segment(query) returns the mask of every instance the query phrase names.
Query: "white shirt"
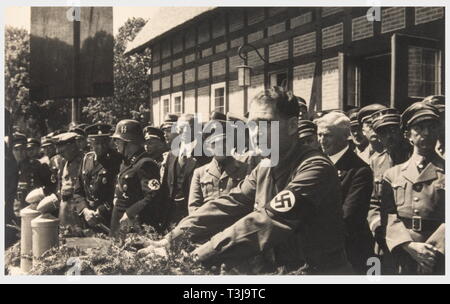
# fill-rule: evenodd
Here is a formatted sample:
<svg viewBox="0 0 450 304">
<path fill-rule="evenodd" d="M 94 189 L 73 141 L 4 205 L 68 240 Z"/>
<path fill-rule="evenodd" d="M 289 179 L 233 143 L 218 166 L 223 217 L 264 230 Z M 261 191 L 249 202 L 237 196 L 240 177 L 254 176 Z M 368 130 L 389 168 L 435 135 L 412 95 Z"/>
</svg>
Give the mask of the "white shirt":
<svg viewBox="0 0 450 304">
<path fill-rule="evenodd" d="M 196 139 L 195 138 L 192 142 L 188 143 L 182 142 L 180 145 L 179 155 L 181 156 L 182 155 L 187 156 L 185 157 L 190 158 L 193 156 L 195 147 L 196 147 L 197 143 Z"/>
<path fill-rule="evenodd" d="M 339 152 L 334 154 L 335 155 L 328 156 L 333 163 L 334 164 L 336 164 L 338 160 L 342 157 L 349 148 L 348 144 L 344 149 Z"/>
</svg>

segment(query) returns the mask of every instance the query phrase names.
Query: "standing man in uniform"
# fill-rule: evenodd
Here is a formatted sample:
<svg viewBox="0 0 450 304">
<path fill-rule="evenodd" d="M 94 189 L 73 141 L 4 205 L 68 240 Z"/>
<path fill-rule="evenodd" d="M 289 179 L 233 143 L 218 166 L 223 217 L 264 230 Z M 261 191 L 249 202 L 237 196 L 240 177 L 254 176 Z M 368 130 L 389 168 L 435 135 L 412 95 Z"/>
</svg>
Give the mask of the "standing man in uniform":
<svg viewBox="0 0 450 304">
<path fill-rule="evenodd" d="M 29 159 L 37 159 L 37 161 L 40 157 L 40 151 L 41 143 L 39 139 L 35 138 L 28 138 L 27 141 L 26 152 Z"/>
<path fill-rule="evenodd" d="M 192 242 L 205 242 L 191 254 L 205 264 L 225 264 L 230 266 L 239 265 L 258 257 L 265 269 L 260 271 L 272 271 L 280 267 L 287 271 L 301 268 L 301 274 L 346 274 L 350 272 L 345 251 L 341 198 L 341 187 L 336 170 L 328 158 L 318 150 L 298 145 L 298 103 L 291 101 L 282 88 L 276 87 L 257 94 L 250 106 L 249 120 L 256 122 L 256 131 L 263 132 L 262 136 L 267 136 L 267 143 L 271 143 L 271 136 L 280 140 L 275 143 L 281 146 L 278 164 L 271 168 L 272 161 L 262 162 L 234 189 L 229 194 L 208 202 L 186 218 L 170 233 L 162 241 L 154 242 L 148 247 L 141 250 L 141 254 L 155 253 L 155 247 L 168 247 L 187 230 Z M 261 120 L 270 124 L 279 121 L 279 131 L 272 135 L 270 127 L 266 132 L 258 127 Z"/>
<path fill-rule="evenodd" d="M 50 180 L 51 174 L 47 166 L 43 166 L 38 160 L 29 158 L 26 152 L 27 139 L 24 134 L 17 133 L 13 133 L 13 154 L 18 166 L 18 186 L 16 198 L 14 204 L 14 212 L 19 223 L 20 218 L 19 217 L 20 210 L 25 207 L 25 199 L 28 193 L 36 188 L 43 187 L 47 194 L 53 190 Z"/>
<path fill-rule="evenodd" d="M 373 180 L 372 171 L 366 163 L 360 159 L 350 147 L 347 140 L 350 134 L 350 120 L 345 114 L 336 112 L 331 112 L 316 120 L 318 139 L 322 149 L 334 164 L 338 172 L 342 188 L 342 199 L 343 216 L 346 229 L 346 250 L 349 261 L 356 273 L 360 275 L 365 275 L 368 269 L 367 262 L 373 253 L 374 241 L 368 225 L 367 218 L 370 202 L 370 197 L 373 187 Z"/>
<path fill-rule="evenodd" d="M 381 224 L 380 210 L 381 198 L 381 186 L 384 174 L 387 169 L 404 162 L 409 158 L 411 151 L 411 145 L 407 142 L 400 129 L 400 114 L 395 108 L 386 108 L 372 114 L 372 124 L 373 128 L 381 142 L 384 148 L 382 152 L 373 156 L 369 162 L 374 174 L 374 187 L 371 198 L 371 204 L 368 219 L 371 230 L 376 240 L 377 244 L 375 248 L 375 254 L 381 257 L 382 263 L 382 274 L 393 274 L 393 262 L 386 244 L 384 227 Z"/>
<path fill-rule="evenodd" d="M 363 134 L 367 139 L 369 144 L 366 148 L 367 151 L 363 151 L 358 155 L 368 164 L 370 164 L 370 159 L 373 155 L 377 153 L 381 153 L 384 149 L 377 135 L 373 129 L 372 124 L 371 115 L 378 111 L 386 108 L 386 106 L 379 104 L 372 104 L 362 108 L 358 113 L 357 119 L 360 126 Z"/>
<path fill-rule="evenodd" d="M 445 268 L 444 262 L 445 208 L 445 161 L 437 155 L 435 148 L 438 137 L 439 121 L 439 112 L 434 106 L 423 102 L 416 102 L 406 109 L 401 116 L 402 127 L 406 131 L 405 135 L 414 147 L 411 157 L 405 162 L 388 169 L 385 173 L 383 178 L 381 211 L 382 221 L 386 228 L 386 244 L 394 256 L 399 274 L 413 275 L 422 274 L 444 274 Z"/>
<path fill-rule="evenodd" d="M 117 177 L 117 181 L 114 194 L 113 209 L 111 221 L 111 236 L 117 236 L 121 226 L 131 227 L 139 223 L 149 224 L 158 231 L 164 230 L 165 220 L 168 212 L 165 200 L 161 199 L 160 184 L 160 173 L 158 164 L 145 151 L 143 146 L 144 140 L 143 132 L 140 124 L 138 121 L 126 119 L 121 121 L 117 124 L 115 132 L 112 137 L 114 140 L 118 151 L 122 156 L 124 160 Z"/>
<path fill-rule="evenodd" d="M 93 151 L 86 154 L 83 159 L 81 168 L 80 181 L 74 191 L 74 200 L 80 204 L 80 208 L 83 208 L 80 213 L 88 225 L 93 228 L 109 226 L 111 222 L 111 217 L 113 204 L 114 190 L 117 175 L 119 171 L 122 160 L 121 155 L 116 151 L 110 148 L 111 134 L 111 126 L 107 124 L 97 123 L 86 128 L 86 133 Z M 109 233 L 105 228 L 103 232 Z"/>
</svg>

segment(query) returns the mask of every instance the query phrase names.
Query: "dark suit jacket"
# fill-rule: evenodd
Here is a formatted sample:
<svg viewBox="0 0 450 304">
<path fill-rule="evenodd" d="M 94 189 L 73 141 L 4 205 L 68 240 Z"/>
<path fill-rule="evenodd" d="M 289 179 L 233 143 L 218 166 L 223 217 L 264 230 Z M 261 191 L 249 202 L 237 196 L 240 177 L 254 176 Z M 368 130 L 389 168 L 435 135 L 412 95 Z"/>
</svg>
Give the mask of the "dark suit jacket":
<svg viewBox="0 0 450 304">
<path fill-rule="evenodd" d="M 202 166 L 207 163 L 209 159 L 205 157 L 200 156 L 198 157 L 194 157 L 187 159 L 184 169 L 185 172 L 183 181 L 182 188 L 183 195 L 185 199 L 185 203 L 181 210 L 172 210 L 170 217 L 169 222 L 176 222 L 188 214 L 188 201 L 191 182 L 194 170 L 197 168 Z M 177 181 L 177 170 L 178 156 L 174 155 L 169 151 L 165 160 L 162 165 L 162 185 L 163 191 L 171 202 L 174 198 L 175 194 L 174 192 Z M 177 213 L 174 215 L 173 213 Z"/>
<path fill-rule="evenodd" d="M 363 272 L 367 268 L 366 263 L 368 258 L 373 255 L 373 251 L 374 241 L 368 225 L 367 219 L 370 203 L 371 194 L 373 189 L 373 175 L 369 166 L 350 149 L 348 149 L 335 165 L 341 182 L 343 201 L 343 215 L 347 233 L 346 242 L 346 247 L 349 260 L 357 272 Z"/>
</svg>

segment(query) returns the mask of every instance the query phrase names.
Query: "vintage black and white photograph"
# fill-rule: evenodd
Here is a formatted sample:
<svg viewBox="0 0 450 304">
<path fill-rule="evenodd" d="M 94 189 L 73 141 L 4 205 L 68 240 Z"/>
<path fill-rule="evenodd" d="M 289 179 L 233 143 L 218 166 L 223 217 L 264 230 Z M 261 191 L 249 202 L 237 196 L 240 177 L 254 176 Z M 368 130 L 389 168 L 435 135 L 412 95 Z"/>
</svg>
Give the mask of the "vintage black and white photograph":
<svg viewBox="0 0 450 304">
<path fill-rule="evenodd" d="M 6 277 L 24 276 L 189 275 L 394 276 L 445 276 L 445 6 L 437 6 L 358 6 L 255 6 L 184 6 L 64 6 L 11 6 L 4 8 L 4 226 L 4 273 Z"/>
</svg>

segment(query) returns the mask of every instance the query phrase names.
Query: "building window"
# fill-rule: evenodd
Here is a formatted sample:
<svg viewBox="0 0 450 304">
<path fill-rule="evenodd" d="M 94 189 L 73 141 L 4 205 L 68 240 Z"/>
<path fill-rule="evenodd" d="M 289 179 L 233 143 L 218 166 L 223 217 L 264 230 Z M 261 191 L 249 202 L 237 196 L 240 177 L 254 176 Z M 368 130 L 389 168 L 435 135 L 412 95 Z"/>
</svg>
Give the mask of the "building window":
<svg viewBox="0 0 450 304">
<path fill-rule="evenodd" d="M 164 99 L 163 100 L 163 116 L 164 116 L 169 113 L 170 113 L 170 99 L 168 98 Z"/>
<path fill-rule="evenodd" d="M 182 113 L 183 113 L 182 93 L 180 92 L 172 94 L 173 108 L 174 113 L 178 115 L 179 115 Z"/>
<path fill-rule="evenodd" d="M 217 83 L 219 84 L 214 84 L 211 86 L 212 92 L 211 90 L 212 107 L 211 107 L 213 111 L 221 112 L 222 113 L 226 113 L 225 100 L 225 83 Z"/>
<path fill-rule="evenodd" d="M 441 65 L 440 51 L 435 49 L 426 48 L 413 46 L 409 46 L 408 51 L 408 97 L 425 97 L 431 95 L 438 95 L 441 91 L 441 79 L 440 75 Z"/>
<path fill-rule="evenodd" d="M 288 80 L 288 74 L 286 70 L 282 71 L 280 71 L 274 72 L 269 74 L 270 84 L 269 82 L 270 87 L 277 86 L 279 86 L 287 88 Z"/>
</svg>

